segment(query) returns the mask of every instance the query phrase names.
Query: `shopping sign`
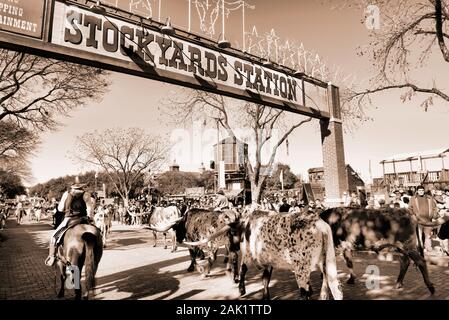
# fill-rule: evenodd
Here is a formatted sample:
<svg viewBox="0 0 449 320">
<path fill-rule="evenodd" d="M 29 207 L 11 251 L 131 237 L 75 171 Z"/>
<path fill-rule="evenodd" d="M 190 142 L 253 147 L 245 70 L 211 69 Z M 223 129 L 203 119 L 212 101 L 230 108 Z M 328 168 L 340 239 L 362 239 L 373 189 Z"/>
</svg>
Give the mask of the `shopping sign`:
<svg viewBox="0 0 449 320">
<path fill-rule="evenodd" d="M 46 0 L 0 0 L 0 30 L 37 38 L 42 38 L 44 15 L 44 11 Z"/>
</svg>

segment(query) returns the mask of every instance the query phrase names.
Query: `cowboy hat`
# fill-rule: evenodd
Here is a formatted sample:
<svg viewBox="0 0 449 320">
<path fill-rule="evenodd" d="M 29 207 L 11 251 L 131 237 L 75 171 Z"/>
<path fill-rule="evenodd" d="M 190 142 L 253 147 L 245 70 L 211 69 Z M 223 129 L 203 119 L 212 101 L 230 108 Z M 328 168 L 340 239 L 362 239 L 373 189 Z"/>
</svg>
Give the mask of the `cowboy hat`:
<svg viewBox="0 0 449 320">
<path fill-rule="evenodd" d="M 81 189 L 83 188 L 88 184 L 84 183 L 80 183 L 79 177 L 77 176 L 76 175 L 75 182 L 71 187 L 73 189 Z"/>
</svg>

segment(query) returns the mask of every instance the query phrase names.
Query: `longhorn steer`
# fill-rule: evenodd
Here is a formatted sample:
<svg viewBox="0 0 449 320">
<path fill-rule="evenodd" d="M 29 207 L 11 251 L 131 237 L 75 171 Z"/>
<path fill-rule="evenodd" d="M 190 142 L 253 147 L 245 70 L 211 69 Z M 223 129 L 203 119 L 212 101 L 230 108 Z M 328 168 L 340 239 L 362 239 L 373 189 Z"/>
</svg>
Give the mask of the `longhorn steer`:
<svg viewBox="0 0 449 320">
<path fill-rule="evenodd" d="M 152 210 L 150 212 L 149 225 L 158 225 L 167 224 L 181 217 L 181 213 L 179 209 L 175 206 L 171 206 L 169 207 L 152 207 Z M 171 252 L 175 252 L 177 249 L 177 245 L 176 236 L 174 230 L 169 229 L 162 232 L 164 239 L 164 249 L 167 249 L 167 232 L 169 233 L 171 240 L 172 244 L 172 248 Z M 153 231 L 154 239 L 154 243 L 153 247 L 156 247 L 157 243 L 157 231 L 150 227 Z"/>
<path fill-rule="evenodd" d="M 197 265 L 196 258 L 204 254 L 198 247 L 189 247 L 189 251 L 191 259 L 191 263 L 187 270 L 189 272 L 194 271 L 196 264 L 198 271 L 207 277 L 216 258 L 219 247 L 224 245 L 229 253 L 229 240 L 226 234 L 229 229 L 226 224 L 230 221 L 234 221 L 236 213 L 231 210 L 227 210 L 220 212 L 197 208 L 192 208 L 186 212 L 184 216 L 164 226 L 150 226 L 151 230 L 163 232 L 171 228 L 176 231 L 176 239 L 180 244 L 184 241 L 198 241 L 205 238 L 212 237 L 210 242 L 205 250 L 207 259 L 205 265 Z M 228 262 L 227 267 L 227 271 L 231 270 L 230 262 L 226 258 L 224 262 Z M 234 271 L 236 271 L 237 258 L 232 259 L 234 266 Z M 234 278 L 237 278 L 236 273 Z"/>
<path fill-rule="evenodd" d="M 429 278 L 426 262 L 419 252 L 416 231 L 416 224 L 418 221 L 405 209 L 386 209 L 380 210 L 368 209 L 333 208 L 323 211 L 320 216 L 325 221 L 331 226 L 335 246 L 340 247 L 343 251 L 343 256 L 350 273 L 350 277 L 346 283 L 353 284 L 356 278 L 353 268 L 352 257 L 352 250 L 368 250 L 379 252 L 386 248 L 392 248 L 401 254 L 400 265 L 400 271 L 397 281 L 396 288 L 402 288 L 404 278 L 410 263 L 411 258 L 418 267 L 427 287 L 432 294 L 436 291 Z"/>
<path fill-rule="evenodd" d="M 300 290 L 301 297 L 308 299 L 311 295 L 311 290 L 309 282 L 311 272 L 318 266 L 323 274 L 323 282 L 320 294 L 320 299 L 327 299 L 329 286 L 334 299 L 339 300 L 343 299 L 337 276 L 336 261 L 331 228 L 315 214 L 309 215 L 286 214 L 280 215 L 257 210 L 240 222 L 234 222 L 230 224 L 231 232 L 240 244 L 241 254 L 239 290 L 241 295 L 246 294 L 245 276 L 251 261 L 259 270 L 263 270 L 263 299 L 269 299 L 269 284 L 273 268 L 286 269 L 293 271 Z M 206 239 L 190 245 L 200 245 L 206 243 L 211 239 Z"/>
</svg>

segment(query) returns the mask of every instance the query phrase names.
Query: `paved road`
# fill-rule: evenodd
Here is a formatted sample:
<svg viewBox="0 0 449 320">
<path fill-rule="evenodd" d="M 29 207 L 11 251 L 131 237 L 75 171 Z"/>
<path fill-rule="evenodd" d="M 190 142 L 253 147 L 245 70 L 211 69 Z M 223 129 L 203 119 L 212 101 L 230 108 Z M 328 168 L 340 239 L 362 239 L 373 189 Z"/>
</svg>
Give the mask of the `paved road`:
<svg viewBox="0 0 449 320">
<path fill-rule="evenodd" d="M 142 299 L 146 300 L 165 299 L 239 299 L 238 287 L 225 275 L 222 252 L 209 277 L 202 280 L 197 272 L 189 273 L 185 271 L 189 264 L 188 250 L 180 247 L 176 253 L 170 253 L 169 249 L 162 249 L 162 239 L 158 240 L 158 247 L 153 248 L 152 233 L 137 226 L 124 226 L 114 223 L 108 246 L 105 250 L 97 274 L 96 299 Z M 46 267 L 43 262 L 47 254 L 47 245 L 52 229 L 49 221 L 45 220 L 39 223 L 26 221 L 18 226 L 14 220 L 9 219 L 6 229 L 0 232 L 0 299 L 55 299 L 56 293 L 55 282 L 59 283 L 54 269 Z M 424 285 L 420 274 L 412 265 L 406 275 L 404 288 L 400 290 L 393 289 L 399 269 L 398 261 L 381 261 L 375 255 L 359 254 L 355 257 L 355 270 L 361 279 L 354 285 L 344 284 L 348 276 L 342 259 L 338 257 L 339 277 L 343 287 L 344 297 L 351 300 L 358 299 L 449 299 L 449 267 L 445 266 L 429 265 L 430 275 L 438 292 L 431 297 Z M 272 299 L 296 299 L 300 296 L 293 275 L 289 272 L 275 270 L 270 284 Z M 260 299 L 262 286 L 261 274 L 253 269 L 248 273 L 247 294 L 241 299 Z M 315 292 L 313 298 L 317 298 L 320 286 L 319 274 L 313 273 L 311 282 Z M 379 277 L 374 278 L 365 272 L 368 265 L 376 265 L 380 272 Z M 379 279 L 380 288 L 366 289 L 366 280 L 371 283 L 373 279 Z M 74 294 L 70 292 L 65 298 L 72 299 Z"/>
</svg>

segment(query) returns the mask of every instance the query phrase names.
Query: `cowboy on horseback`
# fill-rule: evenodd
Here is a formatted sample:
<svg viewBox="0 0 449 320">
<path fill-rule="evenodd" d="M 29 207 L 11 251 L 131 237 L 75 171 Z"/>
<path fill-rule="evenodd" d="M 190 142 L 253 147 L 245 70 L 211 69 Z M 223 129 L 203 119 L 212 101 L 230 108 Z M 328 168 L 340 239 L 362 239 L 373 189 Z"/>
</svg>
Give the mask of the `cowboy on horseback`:
<svg viewBox="0 0 449 320">
<path fill-rule="evenodd" d="M 70 190 L 64 193 L 58 206 L 58 210 L 65 213 L 65 217 L 53 234 L 50 242 L 49 255 L 45 261 L 46 266 L 53 266 L 56 260 L 56 256 L 57 248 L 61 241 L 65 232 L 69 229 L 79 224 L 90 224 L 93 218 L 93 205 L 90 193 L 86 192 L 83 188 L 87 185 L 79 182 L 79 178 L 76 176 L 75 184 L 71 186 Z"/>
</svg>

